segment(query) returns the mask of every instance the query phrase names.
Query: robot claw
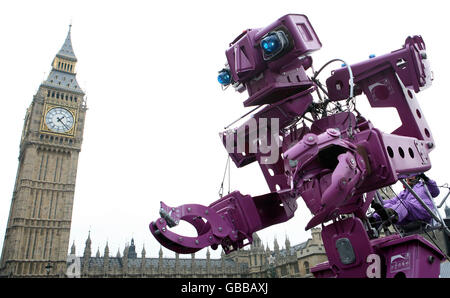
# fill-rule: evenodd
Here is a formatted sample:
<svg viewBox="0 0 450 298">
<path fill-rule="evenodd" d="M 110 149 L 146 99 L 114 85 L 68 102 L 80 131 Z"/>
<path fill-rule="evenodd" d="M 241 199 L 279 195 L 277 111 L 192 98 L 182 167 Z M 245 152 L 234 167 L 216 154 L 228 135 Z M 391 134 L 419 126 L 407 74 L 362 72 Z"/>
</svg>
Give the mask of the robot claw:
<svg viewBox="0 0 450 298">
<path fill-rule="evenodd" d="M 155 221 L 150 223 L 149 227 L 151 232 L 158 241 L 165 247 L 178 253 L 193 253 L 205 247 L 210 246 L 215 250 L 220 244 L 227 253 L 242 247 L 252 242 L 252 233 L 261 228 L 261 223 L 258 216 L 255 204 L 250 196 L 245 196 L 235 191 L 213 203 L 207 207 L 199 204 L 187 204 L 176 207 L 171 207 L 161 202 L 160 215 L 162 217 Z M 168 229 L 179 224 L 181 220 L 188 222 L 195 227 L 198 235 L 195 237 L 189 237 L 180 235 Z M 244 216 L 244 211 L 247 215 L 252 213 L 256 216 L 248 217 Z M 249 242 L 244 244 L 245 239 Z"/>
</svg>

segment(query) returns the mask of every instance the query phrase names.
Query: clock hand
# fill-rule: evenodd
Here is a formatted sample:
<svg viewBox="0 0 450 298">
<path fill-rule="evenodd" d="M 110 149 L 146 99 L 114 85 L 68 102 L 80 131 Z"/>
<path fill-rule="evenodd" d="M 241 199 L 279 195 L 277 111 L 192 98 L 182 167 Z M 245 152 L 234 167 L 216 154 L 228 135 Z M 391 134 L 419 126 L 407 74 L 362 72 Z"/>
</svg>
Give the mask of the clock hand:
<svg viewBox="0 0 450 298">
<path fill-rule="evenodd" d="M 57 117 L 57 121 L 60 122 L 61 122 L 62 125 L 68 130 L 69 130 L 71 129 L 67 127 L 62 121 L 62 120 L 64 117 L 64 116 L 60 118 Z"/>
</svg>

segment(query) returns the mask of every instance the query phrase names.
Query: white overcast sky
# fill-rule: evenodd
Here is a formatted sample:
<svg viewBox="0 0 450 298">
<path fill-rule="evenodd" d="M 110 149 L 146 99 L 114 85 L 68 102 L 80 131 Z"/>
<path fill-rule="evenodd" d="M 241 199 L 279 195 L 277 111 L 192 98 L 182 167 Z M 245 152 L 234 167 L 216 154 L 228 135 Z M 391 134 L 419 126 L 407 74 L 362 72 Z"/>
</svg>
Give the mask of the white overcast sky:
<svg viewBox="0 0 450 298">
<path fill-rule="evenodd" d="M 107 240 L 113 255 L 134 237 L 139 256 L 144 243 L 148 256 L 156 257 L 160 247 L 149 231 L 148 224 L 157 218 L 160 200 L 172 206 L 190 203 L 209 204 L 217 199 L 227 155 L 217 135 L 223 127 L 248 111 L 241 105 L 246 96 L 230 90 L 223 92 L 217 82 L 217 72 L 226 62 L 224 53 L 228 44 L 245 29 L 264 27 L 287 13 L 300 13 L 308 16 L 323 45 L 321 50 L 313 54 L 316 69 L 332 58 L 340 58 L 352 63 L 367 59 L 370 54 L 380 55 L 400 48 L 408 35 L 423 35 L 435 77 L 433 86 L 417 95 L 423 111 L 433 132 L 437 147 L 431 154 L 433 167 L 428 174 L 440 184 L 450 181 L 448 169 L 450 144 L 448 138 L 450 64 L 449 59 L 450 41 L 449 36 L 450 21 L 443 1 L 234 1 L 59 1 L 2 1 L 0 5 L 0 82 L 2 143 L 0 158 L 0 248 L 3 243 L 17 168 L 19 144 L 25 112 L 40 84 L 50 71 L 52 60 L 64 42 L 71 21 L 73 47 L 78 60 L 76 78 L 87 95 L 88 108 L 82 150 L 80 154 L 73 212 L 70 242 L 75 241 L 78 255 L 82 254 L 89 229 L 91 233 L 93 255 L 99 247 L 102 255 Z M 306 240 L 311 235 L 303 229 L 312 216 L 300 198 L 299 207 L 293 220 L 258 232 L 263 241 L 272 248 L 274 237 L 283 247 L 286 234 L 293 245 Z M 269 191 L 258 165 L 253 164 L 241 170 L 232 165 L 231 187 L 245 194 L 258 195 Z M 364 96 L 360 96 L 356 105 L 375 125 L 387 131 L 395 128 L 395 113 L 389 113 L 383 109 L 370 110 Z M 174 253 L 164 249 L 164 256 L 174 257 Z M 220 256 L 220 249 L 212 252 L 212 257 Z M 320 76 L 325 80 L 332 67 Z M 202 258 L 205 254 L 205 249 L 196 254 Z"/>
</svg>

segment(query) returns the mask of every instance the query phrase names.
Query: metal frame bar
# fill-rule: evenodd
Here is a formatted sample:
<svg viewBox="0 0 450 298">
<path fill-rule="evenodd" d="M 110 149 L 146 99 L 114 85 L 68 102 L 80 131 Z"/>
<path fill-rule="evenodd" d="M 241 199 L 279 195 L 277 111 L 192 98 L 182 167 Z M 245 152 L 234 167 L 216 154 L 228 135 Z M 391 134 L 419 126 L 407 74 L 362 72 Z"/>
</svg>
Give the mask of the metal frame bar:
<svg viewBox="0 0 450 298">
<path fill-rule="evenodd" d="M 444 230 L 447 235 L 450 236 L 450 231 L 443 221 L 441 220 L 440 216 L 437 216 L 422 199 L 417 194 L 409 185 L 404 179 L 400 179 L 400 181 L 405 187 L 424 208 L 438 223 L 440 223 Z M 426 188 L 427 193 L 430 197 L 433 204 L 435 206 L 431 196 L 429 193 L 428 188 Z"/>
<path fill-rule="evenodd" d="M 445 196 L 441 202 L 437 207 L 437 208 L 441 208 L 442 206 L 445 202 L 449 196 L 450 194 L 450 189 L 449 187 L 447 195 Z"/>
</svg>

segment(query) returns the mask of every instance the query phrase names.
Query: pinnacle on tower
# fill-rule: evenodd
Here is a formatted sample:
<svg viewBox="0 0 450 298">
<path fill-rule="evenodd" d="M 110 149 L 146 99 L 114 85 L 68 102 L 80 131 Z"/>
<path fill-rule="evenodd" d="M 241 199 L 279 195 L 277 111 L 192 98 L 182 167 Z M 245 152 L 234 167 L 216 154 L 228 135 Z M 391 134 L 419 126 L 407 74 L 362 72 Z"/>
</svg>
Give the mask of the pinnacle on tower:
<svg viewBox="0 0 450 298">
<path fill-rule="evenodd" d="M 92 257 L 91 256 L 91 246 L 90 231 L 89 232 L 88 237 L 85 243 L 86 245 L 85 244 L 84 255 L 82 255 L 86 258 Z"/>
<path fill-rule="evenodd" d="M 127 244 L 124 249 L 123 254 L 123 256 L 124 258 L 128 258 L 129 247 L 128 244 Z"/>
<path fill-rule="evenodd" d="M 286 249 L 289 249 L 290 247 L 290 241 L 287 235 L 286 234 L 285 243 Z"/>
<path fill-rule="evenodd" d="M 279 245 L 275 236 L 274 241 L 274 250 L 277 251 L 279 250 Z"/>
<path fill-rule="evenodd" d="M 69 254 L 74 255 L 76 254 L 75 241 L 73 241 L 73 243 L 71 247 L 71 253 Z"/>
<path fill-rule="evenodd" d="M 88 237 L 85 243 L 86 243 L 86 246 L 88 246 L 88 244 L 90 248 L 91 243 L 90 234 L 90 230 L 88 233 Z"/>
<path fill-rule="evenodd" d="M 64 43 L 60 50 L 57 54 L 56 56 L 61 58 L 69 60 L 75 62 L 77 61 L 77 59 L 74 53 L 72 45 L 71 36 L 71 29 L 72 25 L 70 23 L 68 33 Z"/>
<path fill-rule="evenodd" d="M 145 247 L 143 244 L 143 248 L 141 252 L 142 258 L 145 258 L 146 252 Z"/>
<path fill-rule="evenodd" d="M 108 243 L 107 241 L 104 251 L 104 257 L 109 257 L 109 248 Z"/>
<path fill-rule="evenodd" d="M 77 60 L 73 51 L 71 39 L 71 30 L 70 28 L 65 41 L 62 47 L 53 60 L 52 65 L 52 69 L 47 78 L 43 83 L 44 86 L 50 89 L 54 89 L 60 91 L 70 92 L 74 92 L 84 97 L 84 93 L 81 89 L 76 79 L 76 73 L 75 69 Z"/>
</svg>

